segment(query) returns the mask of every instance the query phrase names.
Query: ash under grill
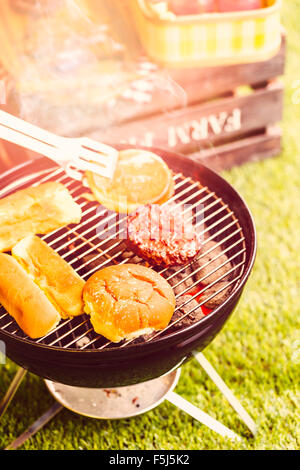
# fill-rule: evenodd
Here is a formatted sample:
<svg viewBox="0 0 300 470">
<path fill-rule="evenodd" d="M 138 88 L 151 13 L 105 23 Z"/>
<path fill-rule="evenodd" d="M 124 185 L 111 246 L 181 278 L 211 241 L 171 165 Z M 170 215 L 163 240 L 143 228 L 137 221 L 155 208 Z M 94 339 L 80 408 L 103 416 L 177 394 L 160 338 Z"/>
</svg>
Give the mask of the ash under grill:
<svg viewBox="0 0 300 470">
<path fill-rule="evenodd" d="M 108 341 L 94 331 L 87 315 L 83 315 L 61 322 L 56 329 L 44 337 L 37 340 L 29 339 L 3 307 L 0 311 L 0 329 L 12 335 L 55 348 L 82 350 L 95 350 L 125 348 L 132 343 L 142 340 L 148 342 L 169 334 L 177 328 L 184 328 L 191 322 L 198 321 L 203 315 L 200 305 L 210 305 L 212 309 L 225 300 L 226 295 L 237 287 L 243 274 L 246 256 L 245 239 L 238 221 L 233 212 L 216 194 L 190 177 L 186 177 L 181 173 L 174 174 L 175 194 L 166 204 L 174 204 L 184 212 L 188 221 L 192 221 L 203 238 L 203 247 L 193 263 L 186 266 L 175 268 L 153 268 L 162 275 L 174 288 L 177 304 L 173 317 L 167 328 L 148 337 L 125 341 L 117 345 Z M 85 195 L 90 191 L 80 183 L 69 179 L 60 168 L 41 172 L 17 181 L 0 193 L 0 197 L 27 186 L 40 184 L 52 180 L 64 184 L 69 190 L 76 202 L 81 205 L 83 216 L 80 224 L 57 230 L 42 237 L 56 251 L 86 280 L 96 271 L 112 264 L 143 262 L 127 249 L 124 239 L 126 232 L 126 216 L 108 210 L 96 203 L 88 200 Z"/>
</svg>

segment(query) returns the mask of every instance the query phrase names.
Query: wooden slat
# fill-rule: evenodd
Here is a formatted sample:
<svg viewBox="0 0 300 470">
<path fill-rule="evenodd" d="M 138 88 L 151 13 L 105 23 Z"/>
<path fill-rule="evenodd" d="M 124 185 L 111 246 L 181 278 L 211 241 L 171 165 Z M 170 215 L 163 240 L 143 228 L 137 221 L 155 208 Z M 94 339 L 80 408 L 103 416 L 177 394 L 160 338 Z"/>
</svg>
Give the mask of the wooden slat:
<svg viewBox="0 0 300 470">
<path fill-rule="evenodd" d="M 279 80 L 262 89 L 255 90 L 248 96 L 236 96 L 216 100 L 192 106 L 166 114 L 161 114 L 142 120 L 135 120 L 129 123 L 113 127 L 106 130 L 93 132 L 90 136 L 99 140 L 114 143 L 118 142 L 169 149 L 184 153 L 196 152 L 206 144 L 215 145 L 223 139 L 234 138 L 256 129 L 260 129 L 279 122 L 282 118 L 283 96 L 283 85 Z"/>
<path fill-rule="evenodd" d="M 253 162 L 279 155 L 281 151 L 281 142 L 282 132 L 280 128 L 276 126 L 267 129 L 262 133 L 239 139 L 235 141 L 210 149 L 203 150 L 189 155 L 192 159 L 203 163 L 216 171 L 227 170 L 235 166 L 241 165 L 249 162 Z"/>
<path fill-rule="evenodd" d="M 121 141 L 134 144 L 173 149 L 182 153 L 193 154 L 194 158 L 202 160 L 208 165 L 218 170 L 232 167 L 232 166 L 278 154 L 281 148 L 279 132 L 274 134 L 257 132 L 255 136 L 245 137 L 245 134 L 254 133 L 279 122 L 282 116 L 282 109 L 283 91 L 280 83 L 275 82 L 260 90 L 256 90 L 253 94 L 243 97 L 235 96 L 231 98 L 226 98 L 202 105 L 193 106 L 165 116 L 160 115 L 147 120 L 137 121 L 111 129 L 103 134 L 97 132 L 90 135 L 103 141 L 117 143 Z M 24 151 L 16 146 L 5 144 L 5 151 L 0 154 L 2 171 L 37 155 L 33 155 Z M 207 135 L 202 136 L 200 132 L 207 132 Z"/>
<path fill-rule="evenodd" d="M 130 121 L 145 119 L 151 116 L 173 111 L 180 108 L 185 105 L 199 104 L 211 99 L 221 97 L 231 92 L 239 86 L 246 85 L 256 86 L 256 84 L 266 83 L 270 80 L 282 75 L 284 71 L 286 51 L 285 36 L 283 36 L 281 49 L 276 56 L 269 60 L 262 62 L 229 66 L 191 69 L 175 69 L 162 71 L 158 69 L 153 74 L 151 78 L 153 87 L 150 101 L 142 104 L 138 101 L 125 99 L 121 96 L 117 97 L 116 107 L 119 111 L 116 117 L 116 125 L 120 125 Z M 99 116 L 99 128 L 101 125 Z M 144 57 L 145 61 L 149 59 Z"/>
</svg>

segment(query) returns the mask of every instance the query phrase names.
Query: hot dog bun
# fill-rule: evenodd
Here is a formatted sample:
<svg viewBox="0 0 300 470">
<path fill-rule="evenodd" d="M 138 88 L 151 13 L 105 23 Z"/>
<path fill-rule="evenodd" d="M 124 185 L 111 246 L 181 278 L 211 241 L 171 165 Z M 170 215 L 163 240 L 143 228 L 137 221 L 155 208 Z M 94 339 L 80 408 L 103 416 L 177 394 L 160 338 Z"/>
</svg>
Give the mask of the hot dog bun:
<svg viewBox="0 0 300 470">
<path fill-rule="evenodd" d="M 43 241 L 38 236 L 30 235 L 21 241 L 12 248 L 12 255 L 25 270 L 34 281 L 44 292 L 51 302 L 59 312 L 62 318 L 74 317 L 83 313 L 83 304 L 82 293 L 85 282 L 66 261 Z"/>
<path fill-rule="evenodd" d="M 38 338 L 43 336 L 50 332 L 59 322 L 61 318 L 58 312 L 43 292 L 28 275 L 13 257 L 7 254 L 0 253 L 0 302 L 11 316 L 13 316 L 20 327 L 26 334 L 32 338 Z"/>
</svg>

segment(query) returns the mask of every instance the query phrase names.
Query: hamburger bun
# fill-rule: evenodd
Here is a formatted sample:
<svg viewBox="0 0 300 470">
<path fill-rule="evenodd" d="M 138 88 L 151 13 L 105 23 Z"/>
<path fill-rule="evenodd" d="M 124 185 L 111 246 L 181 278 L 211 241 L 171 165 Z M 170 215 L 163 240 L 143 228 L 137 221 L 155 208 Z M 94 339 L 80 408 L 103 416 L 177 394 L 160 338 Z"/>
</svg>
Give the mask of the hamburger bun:
<svg viewBox="0 0 300 470">
<path fill-rule="evenodd" d="M 15 244 L 29 235 L 36 234 L 46 234 L 67 225 L 80 222 L 82 216 L 82 212 L 80 207 L 73 199 L 67 188 L 59 182 L 50 181 L 37 186 L 20 190 L 0 200 L 0 252 L 10 251 Z"/>
<path fill-rule="evenodd" d="M 129 213 L 137 209 L 139 206 L 150 203 L 156 203 L 161 204 L 167 201 L 174 193 L 174 184 L 172 172 L 161 157 L 149 151 L 134 149 L 119 151 L 118 161 L 114 176 L 112 180 L 100 176 L 90 172 L 86 172 L 86 181 L 96 200 L 108 209 L 121 213 Z"/>
<path fill-rule="evenodd" d="M 85 305 L 85 312 L 90 315 L 90 319 L 95 331 L 116 344 L 124 339 L 133 339 L 139 336 L 152 333 L 154 331 L 164 329 L 169 323 L 174 311 L 176 302 L 173 290 L 166 280 L 159 274 L 150 268 L 134 264 L 125 264 L 121 265 L 110 266 L 97 272 L 88 279 L 83 290 L 83 297 Z"/>
</svg>

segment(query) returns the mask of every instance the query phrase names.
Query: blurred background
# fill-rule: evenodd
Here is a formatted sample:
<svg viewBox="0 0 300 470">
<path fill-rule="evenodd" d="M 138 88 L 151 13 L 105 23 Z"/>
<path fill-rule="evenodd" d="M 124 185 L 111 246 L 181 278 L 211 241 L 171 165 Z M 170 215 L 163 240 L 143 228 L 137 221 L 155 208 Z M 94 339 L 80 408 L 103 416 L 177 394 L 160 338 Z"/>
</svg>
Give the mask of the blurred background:
<svg viewBox="0 0 300 470">
<path fill-rule="evenodd" d="M 6 110 L 44 128 L 64 136 L 77 136 L 86 135 L 111 144 L 118 142 L 171 149 L 191 156 L 218 170 L 248 161 L 275 155 L 280 151 L 280 129 L 277 125 L 282 117 L 283 88 L 279 77 L 283 74 L 285 59 L 285 35 L 280 22 L 280 1 L 249 0 L 245 1 L 219 0 L 113 0 L 109 2 L 101 0 L 2 0 L 0 7 L 1 70 L 0 74 L 2 101 Z M 2 170 L 25 159 L 37 157 L 2 143 L 1 148 Z"/>
</svg>

